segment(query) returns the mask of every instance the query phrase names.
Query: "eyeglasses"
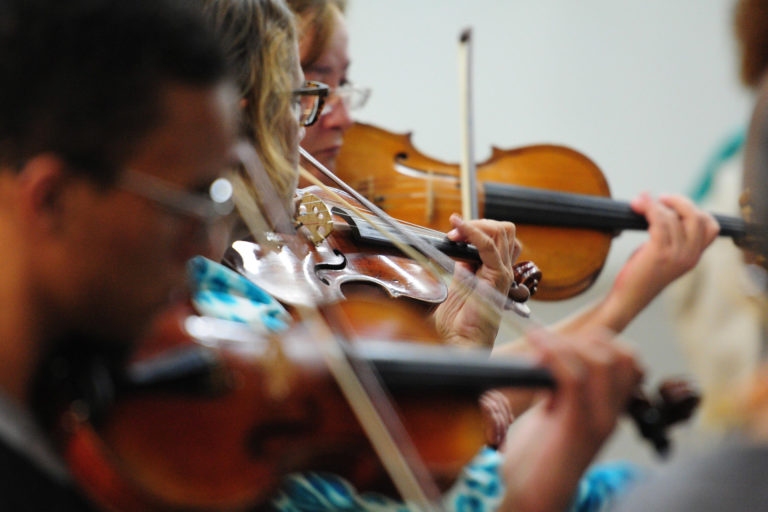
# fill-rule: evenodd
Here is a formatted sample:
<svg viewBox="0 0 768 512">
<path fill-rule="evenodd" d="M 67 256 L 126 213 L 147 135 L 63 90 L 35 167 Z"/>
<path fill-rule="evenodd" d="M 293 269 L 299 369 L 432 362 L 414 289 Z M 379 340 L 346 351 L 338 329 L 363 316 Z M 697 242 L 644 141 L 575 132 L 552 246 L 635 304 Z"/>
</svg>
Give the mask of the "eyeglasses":
<svg viewBox="0 0 768 512">
<path fill-rule="evenodd" d="M 328 98 L 326 101 L 325 107 L 321 115 L 328 115 L 342 102 L 346 109 L 350 111 L 356 110 L 362 108 L 367 102 L 372 92 L 370 88 L 354 86 L 351 82 L 329 90 Z"/>
<path fill-rule="evenodd" d="M 117 187 L 135 194 L 156 204 L 173 214 L 194 218 L 207 225 L 213 223 L 230 214 L 234 210 L 233 193 L 233 186 L 227 178 L 221 177 L 215 180 L 210 186 L 207 193 L 194 193 L 182 190 L 181 188 L 162 179 L 139 171 L 129 169 L 123 171 Z"/>
<path fill-rule="evenodd" d="M 292 93 L 294 100 L 293 104 L 294 112 L 297 120 L 301 126 L 310 126 L 316 122 L 319 117 L 320 112 L 322 112 L 325 100 L 329 93 L 329 88 L 326 84 L 315 81 L 306 81 L 303 87 L 294 90 Z"/>
<path fill-rule="evenodd" d="M 178 186 L 146 173 L 128 169 L 123 171 L 117 187 L 134 194 L 153 203 L 173 215 L 191 219 L 199 223 L 201 231 L 207 238 L 208 247 L 215 254 L 222 253 L 228 243 L 234 223 L 234 214 L 233 185 L 227 178 L 221 177 L 212 182 L 206 193 L 194 193 L 183 190 Z"/>
</svg>

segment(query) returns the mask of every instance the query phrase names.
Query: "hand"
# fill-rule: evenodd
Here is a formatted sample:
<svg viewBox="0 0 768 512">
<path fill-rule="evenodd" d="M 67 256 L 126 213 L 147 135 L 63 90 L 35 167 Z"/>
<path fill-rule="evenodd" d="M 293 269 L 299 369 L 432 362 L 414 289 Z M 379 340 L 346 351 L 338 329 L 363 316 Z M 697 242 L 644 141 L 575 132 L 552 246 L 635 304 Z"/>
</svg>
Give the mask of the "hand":
<svg viewBox="0 0 768 512">
<path fill-rule="evenodd" d="M 587 327 L 604 327 L 619 333 L 670 283 L 694 267 L 704 251 L 716 237 L 719 231 L 719 226 L 713 216 L 695 206 L 689 199 L 679 195 L 660 196 L 658 200 L 654 200 L 647 194 L 642 194 L 630 203 L 634 211 L 645 216 L 649 225 L 649 238 L 632 255 L 623 266 L 607 296 L 577 316 L 559 324 L 557 329 L 561 332 L 572 332 Z"/>
<path fill-rule="evenodd" d="M 625 312 L 632 312 L 632 318 L 649 303 L 670 283 L 694 267 L 699 260 L 703 252 L 714 240 L 719 232 L 719 226 L 714 218 L 708 213 L 696 207 L 692 201 L 680 195 L 671 195 L 661 196 L 655 201 L 647 194 L 642 194 L 630 203 L 634 211 L 645 216 L 648 221 L 649 240 L 638 248 L 625 264 L 616 279 L 611 295 L 621 295 L 623 299 L 617 308 L 624 308 Z"/>
<path fill-rule="evenodd" d="M 719 226 L 712 215 L 696 207 L 692 201 L 680 195 L 662 195 L 656 202 L 647 194 L 642 194 L 630 203 L 634 211 L 645 216 L 648 222 L 649 241 L 638 248 L 622 270 L 619 279 L 631 279 L 630 274 L 643 275 L 648 279 L 642 279 L 645 285 L 651 284 L 654 291 L 658 293 L 663 287 L 695 266 L 704 250 L 713 242 L 719 232 Z"/>
<path fill-rule="evenodd" d="M 619 416 L 625 411 L 630 395 L 642 379 L 642 371 L 629 348 L 613 339 L 607 330 L 592 331 L 565 338 L 550 332 L 540 331 L 529 334 L 529 341 L 542 363 L 550 369 L 557 384 L 557 389 L 546 393 L 535 406 L 515 420 L 506 438 L 504 449 L 504 477 L 507 488 L 504 500 L 499 510 L 522 512 L 534 511 L 538 512 L 567 510 L 582 474 L 614 429 Z"/>
<path fill-rule="evenodd" d="M 483 393 L 479 399 L 479 403 L 485 424 L 485 430 L 486 444 L 491 447 L 498 449 L 502 449 L 507 432 L 515 417 L 513 412 L 511 403 L 505 394 L 500 390 L 492 389 Z"/>
<path fill-rule="evenodd" d="M 520 254 L 521 246 L 515 236 L 515 227 L 512 223 L 485 219 L 465 221 L 455 213 L 450 219 L 453 229 L 446 234 L 451 241 L 470 243 L 476 247 L 482 263 L 475 270 L 467 263 L 457 262 L 447 299 L 434 311 L 434 319 L 439 333 L 447 343 L 454 344 L 491 346 L 498 330 L 500 319 L 500 313 L 514 279 L 513 265 Z M 497 294 L 479 293 L 474 279 L 499 292 Z"/>
</svg>

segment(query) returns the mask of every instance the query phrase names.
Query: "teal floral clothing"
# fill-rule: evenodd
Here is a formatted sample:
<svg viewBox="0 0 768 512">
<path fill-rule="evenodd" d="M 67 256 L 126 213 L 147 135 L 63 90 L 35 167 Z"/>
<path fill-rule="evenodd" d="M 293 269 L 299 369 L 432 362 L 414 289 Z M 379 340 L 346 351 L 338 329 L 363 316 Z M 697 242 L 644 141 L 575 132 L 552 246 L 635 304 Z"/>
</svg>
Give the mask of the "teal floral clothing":
<svg viewBox="0 0 768 512">
<path fill-rule="evenodd" d="M 272 502 L 273 509 L 280 512 L 314 512 L 337 511 L 385 512 L 414 512 L 419 509 L 376 493 L 359 493 L 347 482 L 336 475 L 312 473 L 288 475 L 279 494 Z M 495 450 L 485 446 L 465 467 L 454 485 L 442 498 L 442 510 L 449 512 L 483 512 L 496 510 L 503 496 L 504 486 L 500 474 L 502 455 Z M 607 510 L 638 476 L 637 471 L 632 465 L 621 463 L 596 465 L 588 471 L 581 481 L 572 505 L 567 512 L 598 512 Z"/>
<path fill-rule="evenodd" d="M 248 279 L 225 266 L 198 255 L 190 260 L 187 267 L 191 284 L 193 305 L 200 314 L 226 320 L 244 323 L 259 333 L 279 332 L 287 328 L 292 318 L 281 304 Z"/>
<path fill-rule="evenodd" d="M 643 472 L 632 463 L 617 461 L 596 464 L 589 469 L 581 479 L 572 505 L 568 512 L 596 512 L 608 510 L 613 505 L 615 501 L 644 476 Z"/>
<path fill-rule="evenodd" d="M 279 332 L 289 325 L 290 315 L 277 301 L 247 279 L 229 268 L 202 257 L 194 257 L 188 267 L 193 293 L 193 303 L 201 314 L 245 323 L 260 332 Z M 281 489 L 271 503 L 273 510 L 280 512 L 323 512 L 334 511 L 389 512 L 414 512 L 418 510 L 407 504 L 376 493 L 359 492 L 340 476 L 324 473 L 302 473 L 287 476 Z M 504 484 L 501 474 L 503 459 L 499 451 L 484 446 L 464 468 L 454 484 L 442 497 L 442 509 L 448 512 L 482 512 L 497 510 L 504 493 Z M 598 512 L 604 509 L 638 477 L 638 472 L 630 463 L 599 464 L 588 471 L 581 481 L 569 512 Z"/>
<path fill-rule="evenodd" d="M 275 510 L 282 512 L 360 511 L 373 512 L 414 512 L 418 509 L 376 493 L 359 493 L 345 481 L 337 476 L 328 474 L 309 473 L 288 476 L 282 489 L 272 503 Z M 499 476 L 502 459 L 498 451 L 484 447 L 464 469 L 454 485 L 442 498 L 442 509 L 448 511 L 492 511 L 496 509 L 503 495 L 503 486 Z"/>
</svg>

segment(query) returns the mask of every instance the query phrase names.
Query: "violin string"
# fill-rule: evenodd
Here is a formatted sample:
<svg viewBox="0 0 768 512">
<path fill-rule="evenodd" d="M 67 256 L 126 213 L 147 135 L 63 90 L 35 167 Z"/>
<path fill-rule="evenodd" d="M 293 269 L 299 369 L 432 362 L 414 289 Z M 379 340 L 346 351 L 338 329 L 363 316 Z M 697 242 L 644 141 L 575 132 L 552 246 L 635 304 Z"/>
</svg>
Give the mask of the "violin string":
<svg viewBox="0 0 768 512">
<path fill-rule="evenodd" d="M 353 184 L 354 188 L 361 192 L 370 199 L 377 198 L 376 190 L 386 190 L 386 195 L 382 194 L 381 199 L 391 199 L 424 198 L 435 194 L 434 192 L 426 191 L 421 187 L 415 187 L 413 191 L 402 187 L 402 184 L 392 180 L 387 180 L 383 181 L 377 181 L 373 184 L 378 185 L 372 187 L 368 181 L 359 182 L 357 185 Z M 440 198 L 451 200 L 460 200 L 460 194 L 454 190 L 449 190 L 438 193 Z"/>
<path fill-rule="evenodd" d="M 345 356 L 338 333 L 330 326 L 327 318 L 316 308 L 294 305 L 299 321 L 312 326 L 315 339 L 328 365 L 329 370 L 338 384 L 390 477 L 404 500 L 417 504 L 422 511 L 439 510 L 439 492 L 425 467 L 380 384 L 370 368 L 360 367 L 357 374 Z M 254 217 L 261 216 L 262 220 L 244 219 L 247 224 L 258 229 L 275 224 L 286 227 L 285 218 L 290 216 L 284 208 L 271 208 L 266 215 L 258 206 L 254 208 L 253 203 L 264 204 L 258 199 L 279 197 L 267 176 L 254 149 L 250 145 L 239 149 L 238 155 L 244 172 L 255 186 L 251 187 L 238 180 L 233 185 L 247 188 L 234 195 L 236 202 L 250 195 L 251 201 L 245 200 L 244 208 L 238 207 L 239 211 Z M 265 238 L 263 234 L 252 233 L 254 237 Z M 289 233 L 293 234 L 292 222 Z M 364 386 L 361 377 L 367 382 Z"/>
<path fill-rule="evenodd" d="M 379 203 L 394 200 L 401 201 L 411 199 L 439 198 L 449 201 L 455 201 L 460 199 L 460 191 L 453 187 L 445 187 L 436 192 L 430 189 L 431 185 L 422 185 L 388 177 L 377 177 L 375 178 L 364 178 L 352 182 L 353 186 L 371 200 Z M 548 199 L 559 206 L 570 197 L 581 197 L 588 200 L 591 196 L 597 199 L 595 203 L 579 204 L 579 212 L 590 213 L 598 217 L 619 215 L 621 219 L 625 219 L 625 202 L 601 195 L 575 191 L 552 189 L 502 183 L 502 185 L 516 186 L 525 189 L 539 190 L 543 193 L 550 192 L 555 194 Z M 713 213 L 721 228 L 720 236 L 727 236 L 733 238 L 738 243 L 746 235 L 751 234 L 765 238 L 766 228 L 753 225 L 745 221 L 742 217 L 724 215 Z M 432 171 L 414 170 L 413 174 L 417 174 L 419 178 L 431 184 Z M 387 194 L 378 194 L 377 190 L 384 190 Z M 456 182 L 455 177 L 450 178 Z"/>
<path fill-rule="evenodd" d="M 498 323 L 499 307 L 493 303 L 494 299 L 502 301 L 501 304 L 511 304 L 515 307 L 521 307 L 505 297 L 497 298 L 500 294 L 494 289 L 487 285 L 487 289 L 497 294 L 490 297 L 478 292 L 476 288 L 485 284 L 479 282 L 471 272 L 462 270 L 454 279 L 453 274 L 456 268 L 452 259 L 436 249 L 429 251 L 431 256 L 424 254 L 426 250 L 418 249 L 407 244 L 396 234 L 405 232 L 413 239 L 417 240 L 422 247 L 433 249 L 429 244 L 414 236 L 421 232 L 420 236 L 437 238 L 437 231 L 422 227 L 404 231 L 401 225 L 393 225 L 385 218 L 378 221 L 370 213 L 351 203 L 327 186 L 306 170 L 301 168 L 302 177 L 319 186 L 339 204 L 345 207 L 348 215 L 352 213 L 368 225 L 374 228 L 391 244 L 399 249 L 406 255 L 426 268 L 439 280 L 449 287 L 453 284 L 458 290 L 474 297 L 482 305 L 478 313 L 483 316 L 483 320 L 493 323 Z M 518 334 L 523 331 L 517 324 L 512 323 L 508 330 L 517 329 Z M 523 311 L 517 314 L 525 317 L 530 316 L 530 311 Z"/>
<path fill-rule="evenodd" d="M 446 282 L 448 278 L 442 270 L 446 270 L 443 265 L 437 266 L 423 254 L 397 237 L 391 226 L 383 222 L 377 222 L 371 214 L 362 210 L 351 203 L 319 180 L 305 169 L 300 168 L 301 174 L 305 179 L 322 188 L 337 202 L 345 207 L 349 212 L 354 212 L 357 217 L 362 219 L 369 225 L 378 231 L 381 235 L 385 237 L 396 247 L 413 260 L 421 264 L 426 268 L 431 270 L 434 276 L 440 280 Z"/>
<path fill-rule="evenodd" d="M 458 276 L 452 282 L 461 287 L 465 293 L 470 294 L 483 306 L 483 314 L 487 315 L 486 319 L 495 321 L 499 312 L 499 305 L 510 304 L 511 300 L 486 283 L 478 280 L 473 273 L 460 267 L 456 267 L 453 260 L 436 248 L 403 229 L 398 220 L 392 218 L 380 208 L 348 185 L 305 150 L 300 148 L 301 155 L 321 173 L 365 207 L 370 212 L 366 212 L 344 200 L 347 206 L 364 218 L 373 214 L 392 231 L 381 231 L 382 235 L 389 237 L 390 242 L 410 257 L 431 269 L 435 268 L 433 262 L 438 263 L 441 279 L 449 281 L 453 278 L 452 274 L 458 269 Z M 506 324 L 506 330 L 522 335 L 531 329 L 543 327 L 543 323 L 535 319 L 530 312 L 522 312 L 518 309 L 512 309 L 512 314 L 507 310 L 501 310 L 501 321 Z M 338 196 L 327 186 L 306 170 L 300 169 L 303 177 L 326 190 L 330 194 Z M 414 255 L 414 247 L 419 254 Z M 393 232 L 399 236 L 393 237 Z"/>
<path fill-rule="evenodd" d="M 304 178 L 323 189 L 336 200 L 365 220 L 373 227 L 377 228 L 381 234 L 390 238 L 390 242 L 410 257 L 429 268 L 434 269 L 437 276 L 443 278 L 441 270 L 452 270 L 453 261 L 442 253 L 428 254 L 432 252 L 424 248 L 420 240 L 402 228 L 392 219 L 377 207 L 334 175 L 318 161 L 302 148 L 300 148 L 301 154 L 306 158 L 322 173 L 327 173 L 326 176 L 336 182 L 340 189 L 349 194 L 367 209 L 367 212 L 349 202 L 305 169 L 300 168 L 301 173 Z M 426 257 L 428 256 L 441 268 L 436 268 L 433 262 Z M 373 220 L 374 216 L 381 221 L 376 224 Z M 383 230 L 385 225 L 390 230 Z M 396 232 L 400 238 L 393 236 Z"/>
<path fill-rule="evenodd" d="M 449 286 L 451 282 L 465 293 L 470 295 L 482 305 L 481 313 L 486 321 L 497 323 L 500 312 L 501 323 L 504 327 L 504 332 L 512 338 L 515 332 L 518 336 L 535 327 L 544 325 L 531 317 L 531 313 L 512 301 L 492 287 L 480 281 L 470 272 L 461 268 L 455 280 L 452 275 L 456 269 L 453 260 L 437 249 L 415 236 L 412 230 L 404 230 L 401 222 L 392 218 L 342 181 L 310 155 L 301 148 L 302 154 L 311 158 L 310 163 L 318 167 L 318 171 L 339 184 L 362 204 L 371 211 L 367 212 L 345 200 L 316 177 L 304 169 L 300 167 L 301 176 L 325 190 L 328 194 L 333 196 L 348 209 L 367 219 L 368 224 L 375 228 L 393 244 L 410 257 L 432 271 Z M 512 305 L 515 315 L 503 314 L 508 311 L 499 311 L 498 304 Z M 529 325 L 521 325 L 520 318 L 529 319 Z M 376 215 L 380 222 L 371 220 L 371 215 Z M 406 238 L 412 247 L 402 241 L 401 238 Z M 439 265 L 436 270 L 433 260 Z M 385 224 L 390 230 L 384 229 Z"/>
<path fill-rule="evenodd" d="M 346 215 L 354 215 L 358 217 L 357 222 L 365 216 L 364 222 L 375 229 L 391 243 L 415 261 L 421 263 L 423 267 L 436 271 L 430 259 L 413 248 L 403 243 L 391 229 L 387 229 L 384 222 L 375 220 L 371 215 L 345 199 L 305 169 L 300 167 L 300 171 L 303 178 L 321 188 L 338 203 L 347 208 Z M 519 314 L 513 315 L 501 315 L 499 329 L 499 333 L 504 335 L 509 340 L 517 339 L 530 328 L 539 328 L 544 324 L 532 317 L 530 311 L 526 311 L 524 318 L 528 318 L 530 325 L 523 327 L 519 321 Z M 411 223 L 397 221 L 398 233 L 403 226 L 408 227 L 408 234 L 417 234 L 425 238 L 431 237 L 436 239 L 439 235 L 444 239 L 444 233 Z M 476 299 L 481 300 L 485 297 L 474 289 L 474 275 L 466 271 L 459 278 L 456 284 L 469 294 L 473 294 Z M 486 321 L 493 322 L 499 321 L 496 316 L 498 308 L 493 305 L 490 299 L 485 298 L 484 307 L 479 311 Z M 444 263 L 436 275 L 449 286 L 450 284 L 453 261 L 438 251 L 439 256 L 446 259 L 449 263 Z M 499 293 L 494 289 L 489 287 L 495 293 Z"/>
</svg>

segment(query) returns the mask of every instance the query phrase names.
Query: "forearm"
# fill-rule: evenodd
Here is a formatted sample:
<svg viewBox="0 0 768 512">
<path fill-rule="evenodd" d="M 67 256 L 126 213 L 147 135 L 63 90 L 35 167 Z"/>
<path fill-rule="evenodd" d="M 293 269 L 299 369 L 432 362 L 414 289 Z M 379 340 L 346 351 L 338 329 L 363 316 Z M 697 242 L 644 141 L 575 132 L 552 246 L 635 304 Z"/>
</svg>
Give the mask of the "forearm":
<svg viewBox="0 0 768 512">
<path fill-rule="evenodd" d="M 587 329 L 597 327 L 607 329 L 615 333 L 619 333 L 625 330 L 635 317 L 651 302 L 653 294 L 644 293 L 640 290 L 625 290 L 615 285 L 605 297 L 588 305 L 583 309 L 553 325 L 553 330 L 565 334 L 575 333 Z"/>
</svg>

